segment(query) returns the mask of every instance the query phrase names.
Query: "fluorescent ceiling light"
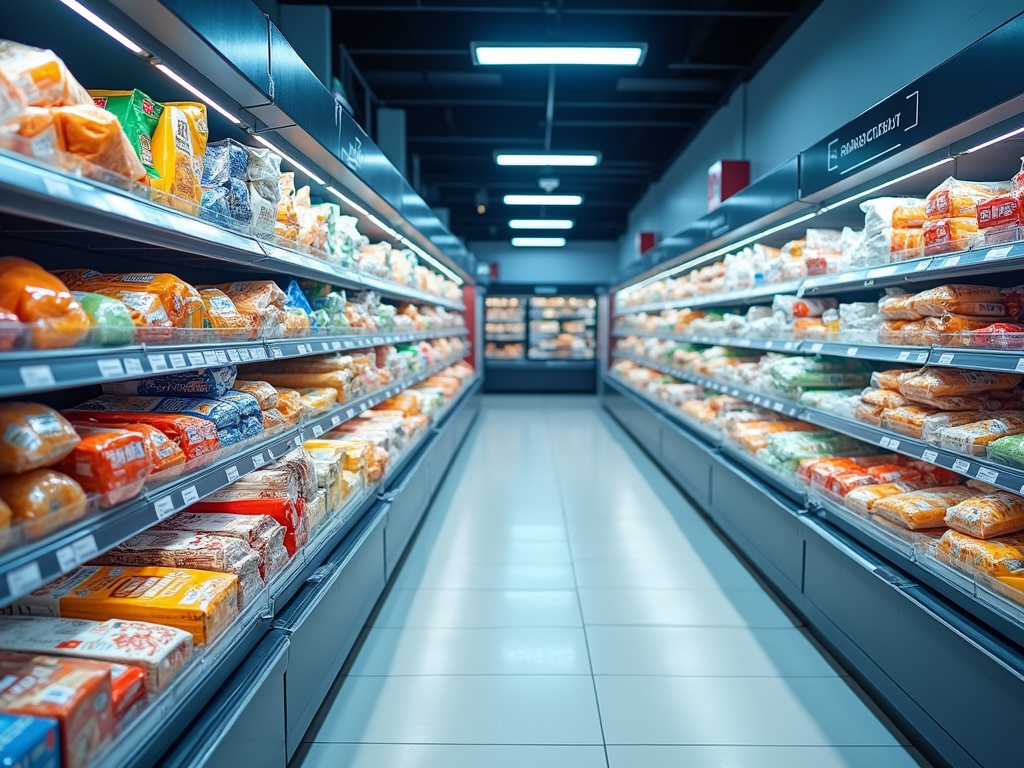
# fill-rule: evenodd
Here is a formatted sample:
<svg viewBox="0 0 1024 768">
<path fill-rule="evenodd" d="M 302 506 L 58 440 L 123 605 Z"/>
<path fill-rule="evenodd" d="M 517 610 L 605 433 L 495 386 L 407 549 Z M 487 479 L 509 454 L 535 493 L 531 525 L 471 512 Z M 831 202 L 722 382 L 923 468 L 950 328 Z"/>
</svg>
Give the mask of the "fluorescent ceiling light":
<svg viewBox="0 0 1024 768">
<path fill-rule="evenodd" d="M 474 63 L 480 65 L 593 65 L 638 66 L 643 61 L 646 51 L 646 44 L 592 45 L 545 45 L 472 43 L 471 47 Z"/>
<path fill-rule="evenodd" d="M 500 166 L 563 166 L 592 167 L 598 165 L 601 159 L 601 153 L 510 153 L 502 152 L 495 155 L 496 163 Z"/>
<path fill-rule="evenodd" d="M 292 158 L 266 139 L 259 135 L 253 135 L 253 138 L 278 154 L 301 172 L 317 183 L 323 185 L 325 184 L 325 181 L 303 165 Z"/>
<path fill-rule="evenodd" d="M 325 187 L 329 192 L 339 198 L 344 203 L 358 212 L 367 216 L 368 211 L 332 186 L 329 185 Z"/>
<path fill-rule="evenodd" d="M 157 63 L 156 68 L 160 71 L 183 87 L 196 97 L 232 122 L 237 125 L 242 125 L 241 120 L 181 77 L 176 73 L 165 65 L 161 63 Z"/>
<path fill-rule="evenodd" d="M 572 229 L 574 225 L 574 221 L 567 219 L 514 219 L 509 221 L 509 227 L 512 229 L 534 229 L 565 230 Z"/>
<path fill-rule="evenodd" d="M 965 151 L 964 154 L 971 153 L 982 149 L 1017 135 L 1024 133 L 1024 127 L 1022 127 L 982 143 Z"/>
<path fill-rule="evenodd" d="M 422 248 L 404 236 L 400 236 L 400 241 L 426 261 L 435 267 L 459 286 L 464 285 L 464 280 L 458 275 L 428 253 Z"/>
<path fill-rule="evenodd" d="M 511 244 L 515 247 L 562 247 L 566 245 L 566 239 L 562 237 L 517 237 L 511 239 Z"/>
<path fill-rule="evenodd" d="M 61 0 L 67 7 L 74 11 L 132 52 L 139 55 L 150 55 L 139 46 L 133 41 L 75 0 Z"/>
<path fill-rule="evenodd" d="M 931 164 L 888 181 L 828 205 L 819 210 L 817 214 L 822 214 L 828 211 L 833 210 L 849 203 L 876 193 L 886 188 L 915 176 L 933 169 L 953 160 L 953 157 L 947 157 Z M 1020 131 L 1024 131 L 1023 127 Z"/>
<path fill-rule="evenodd" d="M 582 196 L 578 195 L 533 195 L 511 194 L 504 196 L 503 200 L 506 205 L 532 205 L 545 206 L 549 205 L 568 206 L 577 206 L 582 204 L 583 200 Z"/>
</svg>

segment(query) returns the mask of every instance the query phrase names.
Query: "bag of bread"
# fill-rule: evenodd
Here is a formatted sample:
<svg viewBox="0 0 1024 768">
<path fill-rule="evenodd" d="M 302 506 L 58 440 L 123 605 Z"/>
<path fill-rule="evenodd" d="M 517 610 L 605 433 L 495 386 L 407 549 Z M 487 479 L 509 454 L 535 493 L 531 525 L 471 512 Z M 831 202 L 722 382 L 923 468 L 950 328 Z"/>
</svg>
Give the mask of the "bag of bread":
<svg viewBox="0 0 1024 768">
<path fill-rule="evenodd" d="M 73 427 L 60 413 L 45 405 L 12 401 L 0 402 L 0 474 L 14 474 L 55 464 L 69 454 L 81 439 Z"/>
<path fill-rule="evenodd" d="M 28 107 L 15 116 L 7 119 L 0 118 L 0 145 L 12 150 L 28 156 L 47 160 L 60 166 L 65 166 L 63 159 L 54 155 L 65 150 L 61 136 L 57 131 L 55 119 L 49 109 L 37 107 Z M 4 110 L 2 74 L 0 75 L 0 112 Z"/>
<path fill-rule="evenodd" d="M 866 403 L 863 402 L 854 407 L 854 417 L 857 421 L 877 427 L 881 426 L 882 415 L 885 409 L 883 406 Z"/>
<path fill-rule="evenodd" d="M 201 203 L 203 164 L 208 135 L 207 114 L 205 104 L 192 102 L 167 102 L 159 119 L 153 138 L 154 165 L 160 177 L 153 182 L 154 188 L 172 196 L 170 203 L 174 208 L 174 197 L 192 204 Z"/>
<path fill-rule="evenodd" d="M 985 286 L 953 284 L 941 286 L 924 291 L 911 298 L 910 305 L 912 310 L 922 316 L 941 317 L 947 314 L 997 318 L 1007 316 L 1000 289 Z"/>
<path fill-rule="evenodd" d="M 927 368 L 919 371 L 910 376 L 901 377 L 898 388 L 900 392 L 910 399 L 976 394 L 989 391 L 1006 390 L 1016 387 L 1024 377 L 1018 374 L 950 368 Z"/>
<path fill-rule="evenodd" d="M 918 439 L 922 436 L 924 420 L 928 417 L 935 414 L 936 410 L 917 405 L 908 405 L 882 411 L 880 419 L 882 428 Z"/>
<path fill-rule="evenodd" d="M 54 52 L 6 40 L 0 40 L 0 72 L 11 87 L 20 93 L 28 105 L 40 107 L 54 107 L 92 104 L 92 98 L 68 70 L 64 63 Z"/>
<path fill-rule="evenodd" d="M 939 431 L 939 444 L 942 448 L 967 455 L 978 456 L 986 456 L 987 446 L 1001 437 L 1017 435 L 1024 433 L 1024 412 L 1004 412 L 998 417 L 955 427 L 946 428 Z"/>
<path fill-rule="evenodd" d="M 965 486 L 949 486 L 945 487 L 932 488 L 895 495 L 876 501 L 871 508 L 872 513 L 911 530 L 945 527 L 945 510 L 977 494 Z"/>
<path fill-rule="evenodd" d="M 887 369 L 889 370 L 874 371 L 871 376 L 870 386 L 875 389 L 900 391 L 900 381 L 903 376 L 917 373 L 916 369 Z"/>
<path fill-rule="evenodd" d="M 287 422 L 291 423 L 299 420 L 303 413 L 300 393 L 292 389 L 281 387 L 275 387 L 278 391 L 278 396 L 277 409 L 282 415 Z"/>
<path fill-rule="evenodd" d="M 949 177 L 927 196 L 925 206 L 928 220 L 937 220 L 961 217 L 976 218 L 976 204 L 1009 190 L 1011 185 L 1004 183 L 988 183 L 964 181 Z"/>
<path fill-rule="evenodd" d="M 891 223 L 892 229 L 899 229 L 920 230 L 927 219 L 925 200 L 915 199 L 906 199 L 905 203 L 895 206 L 892 211 Z"/>
<path fill-rule="evenodd" d="M 920 207 L 922 222 L 924 217 L 924 201 L 917 198 L 881 197 L 862 202 L 858 205 L 865 215 L 864 226 L 865 237 L 870 237 L 887 228 L 919 226 L 905 222 L 905 216 L 897 223 L 896 212 L 900 210 L 912 210 Z"/>
<path fill-rule="evenodd" d="M 982 539 L 988 539 L 1015 533 L 1024 529 L 1024 498 L 1006 491 L 999 490 L 991 493 L 975 496 L 947 509 L 945 520 L 946 525 L 952 529 Z"/>
<path fill-rule="evenodd" d="M 86 105 L 58 107 L 51 110 L 55 123 L 55 127 L 65 151 L 119 176 L 148 186 L 150 181 L 145 169 L 131 145 L 116 116 L 90 103 Z"/>
<path fill-rule="evenodd" d="M 21 322 L 28 324 L 31 328 L 33 346 L 37 349 L 48 349 L 74 346 L 88 334 L 90 325 L 88 316 L 79 303 L 61 281 L 32 262 L 21 258 L 8 256 L 0 258 L 0 310 L 16 315 Z"/>
<path fill-rule="evenodd" d="M 864 391 L 861 395 L 861 402 L 870 405 L 880 406 L 884 408 L 895 408 L 910 404 L 910 401 L 905 398 L 900 392 L 896 390 L 869 388 Z"/>
<path fill-rule="evenodd" d="M 69 454 L 53 467 L 75 479 L 87 493 L 99 494 L 101 506 L 111 506 L 137 496 L 141 491 L 146 479 L 153 470 L 153 463 L 146 449 L 146 439 L 134 431 L 97 427 L 78 426 L 78 431 L 81 439 Z"/>
<path fill-rule="evenodd" d="M 132 273 L 128 274 L 106 274 L 83 278 L 76 283 L 76 289 L 113 296 L 127 302 L 126 297 L 132 294 L 156 295 L 165 314 L 175 328 L 206 328 L 211 326 L 204 302 L 198 291 L 191 285 L 169 273 Z M 160 324 L 157 322 L 138 322 L 137 317 L 141 308 L 133 306 L 134 302 L 128 304 L 138 325 Z M 155 310 L 151 317 L 159 319 L 162 314 Z"/>
<path fill-rule="evenodd" d="M 1019 575 L 1024 571 L 1024 539 L 1010 537 L 990 540 L 983 540 L 949 529 L 940 539 L 937 546 L 937 554 L 943 562 L 969 573 L 972 569 L 980 571 L 994 577 L 1001 577 Z"/>
<path fill-rule="evenodd" d="M 968 410 L 966 411 L 944 411 L 927 416 L 923 421 L 920 439 L 932 445 L 940 445 L 942 430 L 952 427 L 957 427 L 982 421 L 988 417 L 988 412 L 981 410 Z"/>
<path fill-rule="evenodd" d="M 284 335 L 286 322 L 285 300 L 287 295 L 273 280 L 245 281 L 215 286 L 222 291 L 230 298 L 238 312 L 244 317 L 252 333 L 258 337 L 276 337 Z"/>
<path fill-rule="evenodd" d="M 139 90 L 121 91 L 91 90 L 90 93 L 96 106 L 103 108 L 117 117 L 129 141 L 150 178 L 157 179 L 159 174 L 155 166 L 152 139 L 160 118 L 164 110 L 164 105 L 151 99 Z"/>
<path fill-rule="evenodd" d="M 924 256 L 925 240 L 923 230 L 918 228 L 900 229 L 894 228 L 888 231 L 890 254 L 890 261 L 895 262 L 910 260 Z"/>
<path fill-rule="evenodd" d="M 968 395 L 953 395 L 934 397 L 913 397 L 913 403 L 924 405 L 944 411 L 958 411 L 975 410 L 988 411 L 1011 410 L 1020 405 L 1019 396 L 1013 396 L 1012 391 L 1007 392 L 994 391 Z"/>
<path fill-rule="evenodd" d="M 865 515 L 871 514 L 875 504 L 883 499 L 921 489 L 923 485 L 919 482 L 899 481 L 895 482 L 861 486 L 853 489 L 842 498 L 844 507 L 858 514 Z"/>
<path fill-rule="evenodd" d="M 914 320 L 921 319 L 922 315 L 914 309 L 913 304 L 915 296 L 911 294 L 901 294 L 897 295 L 889 295 L 879 301 L 879 313 L 888 320 Z"/>
<path fill-rule="evenodd" d="M 976 219 L 972 217 L 929 220 L 923 230 L 925 255 L 935 255 L 968 249 L 979 232 Z"/>
<path fill-rule="evenodd" d="M 244 316 L 239 313 L 232 300 L 221 290 L 214 288 L 204 288 L 199 290 L 199 294 L 205 306 L 210 327 L 217 329 L 234 329 L 242 331 L 249 328 L 249 324 Z"/>
<path fill-rule="evenodd" d="M 878 343 L 885 345 L 896 346 L 901 346 L 906 345 L 904 329 L 914 321 L 902 319 L 900 320 L 885 320 L 878 326 L 877 339 Z"/>
<path fill-rule="evenodd" d="M 250 381 L 237 379 L 234 383 L 233 390 L 249 394 L 256 398 L 262 412 L 263 411 L 276 407 L 278 400 L 278 392 L 272 385 L 265 381 Z"/>
<path fill-rule="evenodd" d="M 34 469 L 20 474 L 0 476 L 0 497 L 11 511 L 11 525 L 23 524 L 26 536 L 32 539 L 39 538 L 84 516 L 87 511 L 87 500 L 84 490 L 74 479 L 62 473 L 49 469 Z"/>
</svg>

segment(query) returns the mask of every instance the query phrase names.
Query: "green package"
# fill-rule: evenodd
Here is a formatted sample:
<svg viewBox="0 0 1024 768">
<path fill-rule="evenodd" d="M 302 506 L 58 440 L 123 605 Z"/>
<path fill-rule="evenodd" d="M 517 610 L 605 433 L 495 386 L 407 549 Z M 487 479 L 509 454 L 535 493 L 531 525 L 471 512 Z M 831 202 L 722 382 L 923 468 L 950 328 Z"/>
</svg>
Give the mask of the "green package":
<svg viewBox="0 0 1024 768">
<path fill-rule="evenodd" d="M 92 328 L 93 338 L 98 345 L 105 346 L 125 345 L 133 342 L 135 329 L 131 313 L 127 306 L 117 299 L 94 293 L 72 292 L 88 316 Z"/>
<path fill-rule="evenodd" d="M 129 140 L 150 178 L 159 179 L 160 175 L 155 167 L 152 146 L 152 138 L 160 117 L 164 109 L 164 105 L 151 99 L 138 89 L 130 91 L 89 91 L 95 104 L 114 114 L 118 119 Z"/>
<path fill-rule="evenodd" d="M 1015 435 L 1000 438 L 990 443 L 987 447 L 987 456 L 989 460 L 1006 465 L 1019 468 L 1024 468 L 1024 435 Z"/>
</svg>

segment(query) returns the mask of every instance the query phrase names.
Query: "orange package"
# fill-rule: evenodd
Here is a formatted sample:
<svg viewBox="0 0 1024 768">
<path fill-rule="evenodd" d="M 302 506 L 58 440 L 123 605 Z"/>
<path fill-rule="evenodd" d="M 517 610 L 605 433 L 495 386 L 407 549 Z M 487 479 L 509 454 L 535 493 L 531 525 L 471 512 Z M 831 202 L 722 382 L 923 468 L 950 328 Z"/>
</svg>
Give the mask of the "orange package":
<svg viewBox="0 0 1024 768">
<path fill-rule="evenodd" d="M 923 226 L 927 218 L 926 207 L 923 203 L 919 205 L 901 205 L 894 208 L 891 221 L 891 225 L 894 230 L 901 229 L 920 230 Z"/>
<path fill-rule="evenodd" d="M 89 333 L 90 323 L 88 316 L 80 304 L 61 281 L 32 262 L 18 257 L 1 257 L 0 262 L 0 310 L 15 314 L 20 321 L 31 326 L 33 346 L 38 349 L 48 349 L 74 346 Z"/>
<path fill-rule="evenodd" d="M 27 100 L 24 93 L 11 82 L 0 66 L 0 125 L 16 118 L 28 108 Z"/>
<path fill-rule="evenodd" d="M 54 718 L 58 721 L 62 768 L 85 768 L 110 740 L 114 732 L 115 720 L 112 704 L 111 675 L 109 670 L 92 663 L 75 659 L 43 657 L 45 661 L 32 656 L 12 655 L 0 661 L 0 672 L 5 687 L 0 692 L 0 710 L 11 713 Z"/>
<path fill-rule="evenodd" d="M 991 391 L 1006 390 L 1016 387 L 1022 381 L 1022 376 L 1018 374 L 950 368 L 931 368 L 921 370 L 907 377 L 901 377 L 898 388 L 901 393 L 912 399 L 974 394 Z"/>
<path fill-rule="evenodd" d="M 877 427 L 881 426 L 881 418 L 885 407 L 862 402 L 856 405 L 854 409 L 854 417 L 857 421 Z"/>
<path fill-rule="evenodd" d="M 96 424 L 107 424 L 121 427 L 126 424 L 144 424 L 155 428 L 179 445 L 187 461 L 220 449 L 220 443 L 215 424 L 208 420 L 182 414 L 163 414 L 136 412 L 102 411 L 70 411 L 64 412 L 76 422 Z"/>
<path fill-rule="evenodd" d="M 936 410 L 916 405 L 908 405 L 895 408 L 883 410 L 881 416 L 881 427 L 918 439 L 922 438 L 924 422 L 927 417 L 936 414 Z"/>
<path fill-rule="evenodd" d="M 894 228 L 890 230 L 890 253 L 893 261 L 899 261 L 917 258 L 923 255 L 925 242 L 923 230 L 919 228 L 903 229 Z"/>
<path fill-rule="evenodd" d="M 3 39 L 0 43 L 0 72 L 14 89 L 21 93 L 29 106 L 47 107 L 94 104 L 90 94 L 83 88 L 69 71 L 64 63 L 53 51 L 37 48 Z"/>
<path fill-rule="evenodd" d="M 874 478 L 876 482 L 885 484 L 899 482 L 923 483 L 924 479 L 923 474 L 917 469 L 906 464 L 892 463 L 888 463 L 869 467 L 866 471 Z"/>
<path fill-rule="evenodd" d="M 1024 412 L 1000 412 L 999 417 L 954 427 L 944 428 L 938 432 L 940 447 L 968 455 L 982 456 L 986 454 L 988 445 L 1002 437 L 1024 434 Z"/>
<path fill-rule="evenodd" d="M 951 284 L 930 289 L 917 294 L 909 302 L 912 310 L 922 316 L 939 317 L 949 314 L 990 317 L 1006 317 L 1006 311 L 1001 290 L 991 287 L 972 285 Z"/>
<path fill-rule="evenodd" d="M 1009 184 L 987 183 L 964 181 L 949 177 L 927 196 L 925 206 L 928 219 L 935 220 L 962 217 L 975 217 L 977 204 L 997 195 L 1009 191 Z"/>
<path fill-rule="evenodd" d="M 933 255 L 968 249 L 970 245 L 972 238 L 977 235 L 979 230 L 976 219 L 973 217 L 952 218 L 928 221 L 923 229 L 925 248 L 925 255 Z"/>
<path fill-rule="evenodd" d="M 783 421 L 764 421 L 740 422 L 734 425 L 730 431 L 730 438 L 742 444 L 748 451 L 755 453 L 768 445 L 767 435 L 782 432 L 813 432 L 820 431 L 819 427 L 803 422 L 791 420 Z"/>
<path fill-rule="evenodd" d="M 37 107 L 29 107 L 12 119 L 0 119 L 0 143 L 5 135 L 16 136 L 20 139 L 13 148 L 31 157 L 42 158 L 50 157 L 56 153 L 66 151 L 61 138 L 57 130 L 54 118 L 49 109 Z M 3 110 L 2 92 L 0 92 L 0 114 Z"/>
<path fill-rule="evenodd" d="M 149 177 L 116 116 L 90 102 L 86 105 L 56 107 L 52 111 L 56 129 L 66 152 L 73 154 L 90 163 L 108 170 L 127 179 L 149 186 Z"/>
<path fill-rule="evenodd" d="M 153 470 L 153 463 L 146 449 L 146 438 L 133 431 L 79 426 L 78 431 L 82 439 L 74 448 L 55 468 L 74 478 L 86 492 L 103 495 L 102 504 L 108 506 L 122 502 L 139 494 L 146 479 Z"/>
<path fill-rule="evenodd" d="M 866 404 L 880 406 L 884 408 L 894 408 L 910 404 L 910 403 L 898 390 L 880 389 L 873 388 L 865 391 L 861 395 L 861 402 Z"/>
<path fill-rule="evenodd" d="M 952 314 L 948 314 L 941 317 L 929 317 L 924 322 L 924 326 L 921 336 L 925 344 L 951 346 L 969 346 L 973 343 L 969 332 L 987 328 L 992 325 L 991 318 Z"/>
<path fill-rule="evenodd" d="M 947 509 L 945 522 L 952 529 L 982 539 L 988 539 L 1015 533 L 1024 530 L 1024 498 L 1002 490 L 973 497 Z"/>
<path fill-rule="evenodd" d="M 844 507 L 861 515 L 867 515 L 871 514 L 876 503 L 884 499 L 920 489 L 923 485 L 913 482 L 899 481 L 890 483 L 881 483 L 873 485 L 867 485 L 852 489 L 843 499 Z"/>
<path fill-rule="evenodd" d="M 158 296 L 166 316 L 175 328 L 208 328 L 211 324 L 203 299 L 195 288 L 172 274 L 135 273 L 131 274 L 105 274 L 81 278 L 75 282 L 74 289 L 83 291 L 99 293 L 123 300 L 121 293 L 149 294 Z"/>
<path fill-rule="evenodd" d="M 913 303 L 915 295 L 907 295 L 889 296 L 881 301 L 879 310 L 881 315 L 888 320 L 916 320 L 922 317 L 913 307 Z"/>
<path fill-rule="evenodd" d="M 21 474 L 0 476 L 0 497 L 10 509 L 12 525 L 24 524 L 27 535 L 31 538 L 39 538 L 84 516 L 87 510 L 87 499 L 84 491 L 75 480 L 62 473 L 47 469 L 36 469 Z"/>
<path fill-rule="evenodd" d="M 286 421 L 291 422 L 297 421 L 301 417 L 303 410 L 301 399 L 301 394 L 295 390 L 277 387 L 278 395 L 278 399 L 276 407 Z"/>
<path fill-rule="evenodd" d="M 975 495 L 976 491 L 961 485 L 931 488 L 889 497 L 875 503 L 872 508 L 872 513 L 911 530 L 944 527 L 946 510 Z"/>
<path fill-rule="evenodd" d="M 877 336 L 877 340 L 880 344 L 900 346 L 906 344 L 906 329 L 908 325 L 912 325 L 913 321 L 903 319 L 899 320 L 885 320 L 880 324 Z"/>
<path fill-rule="evenodd" d="M 871 387 L 878 389 L 900 391 L 900 384 L 904 375 L 915 374 L 919 371 L 912 369 L 887 369 L 889 370 L 873 371 L 871 378 Z"/>
<path fill-rule="evenodd" d="M 149 424 L 135 423 L 119 424 L 117 428 L 139 434 L 144 440 L 144 445 L 148 458 L 152 465 L 152 474 L 160 473 L 175 467 L 180 467 L 186 463 L 186 456 L 181 447 L 162 432 Z"/>
<path fill-rule="evenodd" d="M 0 474 L 12 474 L 52 465 L 67 456 L 79 442 L 79 436 L 69 422 L 58 412 L 46 405 L 13 401 L 0 402 Z"/>
<path fill-rule="evenodd" d="M 411 395 L 402 393 L 380 404 L 382 409 L 400 411 L 407 416 L 419 415 L 420 411 L 419 400 Z"/>
<path fill-rule="evenodd" d="M 825 489 L 830 493 L 841 498 L 845 496 L 854 489 L 859 487 L 878 484 L 878 480 L 871 475 L 863 467 L 850 470 L 830 473 Z"/>
<path fill-rule="evenodd" d="M 941 560 L 952 566 L 970 572 L 973 568 L 994 577 L 1019 576 L 1024 569 L 1024 539 L 1010 537 L 988 540 L 981 540 L 954 530 L 948 530 L 939 541 L 937 551 Z"/>
<path fill-rule="evenodd" d="M 204 288 L 198 291 L 206 308 L 211 328 L 225 328 L 243 330 L 248 328 L 249 324 L 246 319 L 237 309 L 233 301 L 221 290 L 214 288 Z"/>
</svg>

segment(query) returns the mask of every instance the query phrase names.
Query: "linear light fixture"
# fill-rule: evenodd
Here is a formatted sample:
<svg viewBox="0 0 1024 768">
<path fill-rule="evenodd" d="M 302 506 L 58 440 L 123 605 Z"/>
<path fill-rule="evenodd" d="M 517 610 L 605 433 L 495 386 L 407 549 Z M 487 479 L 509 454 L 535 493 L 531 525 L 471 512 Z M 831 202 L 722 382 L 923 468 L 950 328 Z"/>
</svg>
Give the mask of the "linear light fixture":
<svg viewBox="0 0 1024 768">
<path fill-rule="evenodd" d="M 566 239 L 563 237 L 516 237 L 511 240 L 512 247 L 562 247 L 566 245 Z"/>
<path fill-rule="evenodd" d="M 335 188 L 327 184 L 326 188 L 330 193 L 334 195 L 347 205 L 363 215 L 368 215 L 368 211 Z"/>
<path fill-rule="evenodd" d="M 474 64 L 485 66 L 524 65 L 562 65 L 639 66 L 644 60 L 647 49 L 646 43 L 564 45 L 560 44 L 510 44 L 473 42 L 470 46 Z"/>
<path fill-rule="evenodd" d="M 1024 127 L 1022 127 L 982 143 L 965 151 L 964 154 L 971 153 L 980 150 L 1014 136 L 1024 133 Z"/>
<path fill-rule="evenodd" d="M 558 230 L 567 230 L 574 228 L 574 221 L 569 219 L 513 219 L 508 222 L 511 229 Z"/>
<path fill-rule="evenodd" d="M 61 0 L 62 3 L 114 39 L 136 55 L 151 55 L 125 35 L 75 0 Z"/>
<path fill-rule="evenodd" d="M 565 153 L 533 153 L 499 152 L 494 155 L 498 166 L 509 166 L 552 167 L 556 166 L 589 167 L 597 166 L 601 160 L 601 153 L 595 152 Z"/>
<path fill-rule="evenodd" d="M 303 165 L 281 150 L 275 145 L 260 135 L 253 134 L 253 138 L 278 154 L 296 168 L 318 184 L 325 185 L 325 181 Z"/>
<path fill-rule="evenodd" d="M 824 207 L 818 211 L 818 215 L 835 209 L 854 201 L 868 196 L 920 174 L 933 169 L 953 160 L 953 157 L 947 157 L 921 168 L 848 197 Z M 1023 127 L 1020 131 L 1024 131 Z"/>
<path fill-rule="evenodd" d="M 168 77 L 180 85 L 200 100 L 212 108 L 220 114 L 236 125 L 241 125 L 242 121 L 237 117 L 165 65 L 161 63 L 156 63 L 156 68 Z"/>
<path fill-rule="evenodd" d="M 399 237 L 401 242 L 423 259 L 432 265 L 444 274 L 459 286 L 464 285 L 464 280 L 458 275 L 432 256 L 419 246 L 404 236 Z"/>
<path fill-rule="evenodd" d="M 507 205 L 568 206 L 576 206 L 581 205 L 583 201 L 583 197 L 579 195 L 550 195 L 548 194 L 540 195 L 509 194 L 504 196 L 503 201 Z"/>
</svg>

